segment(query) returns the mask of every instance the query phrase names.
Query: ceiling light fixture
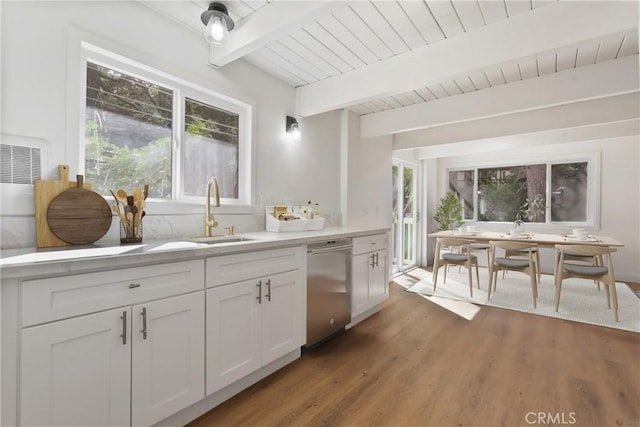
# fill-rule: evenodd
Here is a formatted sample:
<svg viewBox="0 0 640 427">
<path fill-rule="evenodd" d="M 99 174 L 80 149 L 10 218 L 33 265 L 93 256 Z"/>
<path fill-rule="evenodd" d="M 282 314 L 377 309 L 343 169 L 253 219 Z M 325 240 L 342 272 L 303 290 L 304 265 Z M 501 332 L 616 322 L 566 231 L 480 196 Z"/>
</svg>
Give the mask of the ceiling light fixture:
<svg viewBox="0 0 640 427">
<path fill-rule="evenodd" d="M 301 133 L 300 129 L 299 124 L 295 118 L 290 116 L 286 116 L 286 132 L 290 135 L 293 140 L 297 142 L 301 140 Z"/>
<path fill-rule="evenodd" d="M 206 27 L 204 31 L 204 37 L 210 44 L 221 45 L 225 40 L 229 38 L 229 31 L 233 30 L 235 25 L 233 19 L 228 14 L 227 6 L 219 2 L 214 2 L 209 5 L 208 9 L 201 14 L 201 20 Z"/>
</svg>

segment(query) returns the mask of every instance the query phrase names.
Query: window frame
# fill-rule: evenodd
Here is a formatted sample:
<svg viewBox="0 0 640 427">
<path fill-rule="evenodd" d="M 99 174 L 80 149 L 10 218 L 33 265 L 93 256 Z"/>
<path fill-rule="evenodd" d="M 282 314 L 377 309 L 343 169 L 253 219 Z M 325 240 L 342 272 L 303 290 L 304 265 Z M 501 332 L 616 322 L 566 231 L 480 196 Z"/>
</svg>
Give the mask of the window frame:
<svg viewBox="0 0 640 427">
<path fill-rule="evenodd" d="M 565 229 L 569 227 L 579 227 L 593 229 L 600 229 L 600 210 L 601 152 L 589 152 L 578 154 L 567 154 L 542 157 L 530 158 L 525 161 L 516 158 L 492 162 L 484 162 L 462 163 L 445 167 L 443 184 L 441 190 L 444 195 L 449 189 L 449 174 L 453 172 L 473 170 L 474 174 L 473 187 L 473 218 L 463 220 L 467 222 L 481 222 L 485 224 L 509 224 L 513 221 L 478 221 L 478 169 L 495 168 L 546 164 L 546 171 L 545 195 L 547 201 L 551 199 L 551 174 L 552 166 L 558 164 L 587 162 L 587 203 L 586 210 L 587 216 L 586 221 L 551 221 L 550 206 L 546 207 L 545 223 L 528 222 L 526 227 L 549 229 Z"/>
<path fill-rule="evenodd" d="M 85 161 L 86 89 L 86 77 L 87 62 L 91 62 L 135 77 L 171 90 L 173 94 L 172 131 L 172 178 L 172 190 L 170 199 L 148 199 L 151 204 L 155 202 L 165 206 L 160 210 L 182 212 L 188 209 L 189 204 L 204 204 L 204 197 L 184 195 L 184 174 L 188 167 L 183 164 L 184 154 L 185 126 L 184 114 L 186 97 L 223 110 L 238 114 L 238 199 L 221 198 L 221 205 L 233 208 L 251 207 L 253 199 L 252 190 L 252 125 L 253 109 L 252 105 L 211 90 L 96 46 L 82 40 L 80 44 L 80 89 L 78 153 L 78 173 L 84 173 Z"/>
</svg>

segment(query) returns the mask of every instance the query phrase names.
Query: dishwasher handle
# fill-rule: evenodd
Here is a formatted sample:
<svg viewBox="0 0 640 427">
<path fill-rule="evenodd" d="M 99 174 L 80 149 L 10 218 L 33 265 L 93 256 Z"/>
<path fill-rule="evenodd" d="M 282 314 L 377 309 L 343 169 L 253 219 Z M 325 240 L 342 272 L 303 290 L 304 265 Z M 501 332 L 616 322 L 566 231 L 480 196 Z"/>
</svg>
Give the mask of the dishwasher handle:
<svg viewBox="0 0 640 427">
<path fill-rule="evenodd" d="M 308 248 L 307 253 L 313 255 L 313 254 L 317 254 L 338 251 L 351 250 L 352 248 L 352 244 L 348 244 L 346 245 L 330 246 L 326 247 L 309 249 Z"/>
</svg>

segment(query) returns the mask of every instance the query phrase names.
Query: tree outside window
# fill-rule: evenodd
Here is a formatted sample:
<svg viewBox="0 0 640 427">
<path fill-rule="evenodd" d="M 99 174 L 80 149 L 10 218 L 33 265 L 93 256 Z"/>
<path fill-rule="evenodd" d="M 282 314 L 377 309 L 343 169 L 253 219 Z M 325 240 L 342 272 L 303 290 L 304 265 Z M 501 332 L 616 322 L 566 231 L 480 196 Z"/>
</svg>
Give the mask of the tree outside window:
<svg viewBox="0 0 640 427">
<path fill-rule="evenodd" d="M 182 95 L 180 88 L 171 88 L 87 60 L 85 139 L 85 175 L 87 180 L 93 183 L 94 190 L 106 196 L 110 190 L 131 188 L 149 183 L 149 197 L 161 199 L 180 198 L 184 196 L 203 197 L 207 180 L 212 177 L 219 179 L 221 198 L 240 199 L 239 183 L 240 147 L 239 136 L 240 114 Z M 173 188 L 176 172 L 174 164 L 181 170 L 180 178 L 181 188 Z M 174 151 L 173 139 L 183 140 L 181 151 Z M 176 111 L 176 98 L 182 106 Z"/>
<path fill-rule="evenodd" d="M 447 171 L 448 191 L 455 193 L 463 203 L 465 220 L 504 222 L 524 221 L 538 223 L 557 222 L 580 223 L 589 221 L 589 180 L 594 178 L 589 176 L 589 161 L 575 161 L 573 162 L 550 162 L 528 165 L 511 165 L 496 167 L 459 169 Z M 477 187 L 477 199 L 473 197 Z"/>
</svg>

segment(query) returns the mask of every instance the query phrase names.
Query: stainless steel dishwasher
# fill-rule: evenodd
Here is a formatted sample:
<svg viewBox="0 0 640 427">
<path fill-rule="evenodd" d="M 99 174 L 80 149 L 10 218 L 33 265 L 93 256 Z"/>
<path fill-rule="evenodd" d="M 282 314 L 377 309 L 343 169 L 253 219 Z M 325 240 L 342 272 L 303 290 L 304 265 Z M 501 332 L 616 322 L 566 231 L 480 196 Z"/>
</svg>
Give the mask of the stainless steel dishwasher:
<svg viewBox="0 0 640 427">
<path fill-rule="evenodd" d="M 309 347 L 319 343 L 330 336 L 342 330 L 351 320 L 350 293 L 351 288 L 350 277 L 352 244 L 351 239 L 342 239 L 321 242 L 308 245 L 307 252 L 307 327 L 306 346 Z"/>
</svg>

